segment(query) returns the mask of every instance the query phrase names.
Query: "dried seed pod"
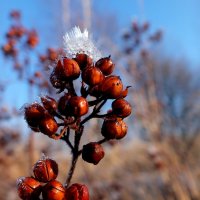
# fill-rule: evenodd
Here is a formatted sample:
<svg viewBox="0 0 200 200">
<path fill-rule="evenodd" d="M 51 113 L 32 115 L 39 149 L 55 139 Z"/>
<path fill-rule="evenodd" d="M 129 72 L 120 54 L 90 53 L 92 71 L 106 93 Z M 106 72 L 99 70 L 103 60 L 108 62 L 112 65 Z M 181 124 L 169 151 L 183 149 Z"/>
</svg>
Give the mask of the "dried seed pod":
<svg viewBox="0 0 200 200">
<path fill-rule="evenodd" d="M 57 109 L 57 104 L 56 100 L 48 96 L 45 96 L 41 97 L 41 100 L 44 107 L 49 113 L 54 113 Z"/>
<path fill-rule="evenodd" d="M 78 53 L 74 59 L 75 61 L 76 59 L 76 61 L 79 65 L 81 69 L 82 70 L 87 67 L 92 65 L 93 63 L 92 58 L 88 56 L 88 55 L 83 53 L 79 53 L 79 55 Z"/>
<path fill-rule="evenodd" d="M 41 182 L 46 183 L 57 178 L 58 172 L 58 167 L 57 163 L 53 160 L 48 158 L 45 158 L 40 160 L 36 163 L 35 164 L 33 168 L 33 172 L 36 179 Z"/>
<path fill-rule="evenodd" d="M 18 195 L 21 199 L 26 200 L 33 200 L 38 199 L 41 192 L 42 188 L 41 184 L 38 181 L 31 177 L 22 177 L 17 180 L 17 187 Z"/>
<path fill-rule="evenodd" d="M 121 98 L 116 100 L 112 103 L 112 105 L 113 113 L 117 115 L 119 117 L 124 118 L 130 115 L 132 110 L 131 106 L 125 99 Z"/>
<path fill-rule="evenodd" d="M 24 115 L 25 119 L 29 126 L 33 129 L 37 129 L 40 122 L 44 117 L 45 113 L 45 109 L 39 104 L 38 103 L 34 103 L 30 105 L 29 105 L 24 108 Z"/>
<path fill-rule="evenodd" d="M 97 165 L 99 162 L 104 156 L 104 154 L 105 154 L 102 146 L 96 142 L 92 142 L 90 143 L 89 143 L 83 146 L 82 155 L 82 159 L 87 162 L 92 163 L 95 165 Z"/>
<path fill-rule="evenodd" d="M 67 106 L 68 102 L 71 97 L 72 96 L 68 93 L 66 93 L 61 97 L 60 98 L 58 101 L 58 109 L 59 113 L 63 115 L 67 115 L 68 111 L 67 110 Z"/>
<path fill-rule="evenodd" d="M 123 90 L 123 85 L 121 80 L 120 77 L 112 75 L 113 76 L 109 76 L 105 78 L 102 82 L 101 87 L 100 85 L 101 91 L 107 98 L 111 99 L 115 99 L 120 97 Z"/>
<path fill-rule="evenodd" d="M 51 115 L 46 115 L 41 121 L 39 124 L 39 130 L 44 134 L 49 136 L 50 137 L 55 134 L 58 128 L 57 122 L 55 120 Z"/>
<path fill-rule="evenodd" d="M 69 200 L 89 200 L 89 192 L 87 186 L 82 184 L 76 183 L 74 184 L 72 184 L 68 189 L 67 187 L 66 194 L 66 199 Z"/>
<path fill-rule="evenodd" d="M 68 102 L 67 107 L 69 111 L 69 112 L 72 116 L 76 116 L 79 117 L 85 115 L 88 111 L 89 108 L 87 100 L 85 98 L 77 96 L 74 96 L 70 98 Z"/>
<path fill-rule="evenodd" d="M 64 74 L 63 64 L 61 60 L 58 60 L 58 61 L 53 71 L 53 72 L 56 76 L 59 80 L 60 79 L 64 78 L 63 74 Z"/>
<path fill-rule="evenodd" d="M 92 96 L 96 97 L 100 97 L 102 95 L 101 88 L 100 84 L 98 85 L 96 85 L 89 88 L 89 94 Z"/>
<path fill-rule="evenodd" d="M 108 75 L 112 74 L 113 70 L 114 70 L 114 66 L 115 66 L 112 61 L 110 57 L 111 56 L 103 58 L 102 58 L 97 61 L 95 65 L 95 67 L 99 68 L 102 72 L 103 74 L 107 76 Z"/>
<path fill-rule="evenodd" d="M 65 84 L 53 71 L 50 76 L 50 81 L 53 87 L 59 89 L 64 87 Z"/>
<path fill-rule="evenodd" d="M 53 180 L 51 181 L 45 185 L 42 191 L 42 195 L 44 200 L 64 200 L 65 198 L 65 190 L 62 184 L 59 182 L 55 180 Z"/>
<path fill-rule="evenodd" d="M 102 82 L 104 78 L 104 76 L 100 69 L 97 68 L 97 67 L 89 66 L 91 67 L 87 67 L 83 70 L 82 75 L 82 80 L 89 85 L 92 86 L 96 85 Z"/>
<path fill-rule="evenodd" d="M 78 64 L 75 60 L 67 58 L 63 58 L 63 75 L 65 78 L 66 79 L 74 80 L 78 78 L 80 74 L 80 68 Z"/>
<path fill-rule="evenodd" d="M 102 135 L 107 139 L 120 139 L 124 137 L 127 133 L 128 126 L 126 124 L 123 120 L 119 118 L 115 118 L 111 117 L 112 118 L 106 118 L 103 123 L 101 131 Z"/>
</svg>

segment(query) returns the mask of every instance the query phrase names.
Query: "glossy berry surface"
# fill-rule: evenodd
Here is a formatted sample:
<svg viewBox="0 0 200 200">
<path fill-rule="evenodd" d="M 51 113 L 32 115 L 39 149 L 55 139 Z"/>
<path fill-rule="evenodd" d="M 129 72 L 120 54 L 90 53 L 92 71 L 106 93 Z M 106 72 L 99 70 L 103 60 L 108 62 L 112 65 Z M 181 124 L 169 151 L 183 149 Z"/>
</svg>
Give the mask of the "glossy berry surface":
<svg viewBox="0 0 200 200">
<path fill-rule="evenodd" d="M 49 115 L 48 115 L 42 119 L 39 125 L 39 130 L 44 134 L 49 136 L 50 137 L 55 134 L 58 128 L 57 122 L 56 122 L 54 118 Z"/>
<path fill-rule="evenodd" d="M 56 112 L 57 108 L 57 104 L 56 100 L 48 96 L 45 96 L 41 97 L 41 100 L 44 107 L 49 113 L 54 113 L 55 110 Z"/>
<path fill-rule="evenodd" d="M 18 195 L 21 199 L 26 200 L 34 200 L 38 198 L 41 192 L 42 188 L 41 184 L 35 179 L 31 177 L 22 177 L 17 180 L 17 187 Z"/>
<path fill-rule="evenodd" d="M 120 139 L 124 137 L 126 135 L 128 127 L 124 121 L 122 119 L 118 118 L 108 118 L 104 120 L 101 131 L 102 135 L 107 139 Z"/>
<path fill-rule="evenodd" d="M 24 115 L 26 121 L 30 127 L 37 128 L 39 124 L 39 123 L 44 116 L 45 111 L 43 107 L 39 104 L 37 103 L 33 103 L 33 104 L 26 106 L 24 110 L 25 110 Z"/>
<path fill-rule="evenodd" d="M 95 65 L 95 66 L 101 70 L 103 74 L 107 76 L 108 75 L 112 74 L 112 73 L 114 69 L 114 65 L 110 57 L 104 57 L 106 58 L 102 58 L 97 61 Z"/>
<path fill-rule="evenodd" d="M 96 85 L 102 82 L 104 78 L 104 76 L 100 69 L 97 68 L 92 66 L 90 67 L 88 67 L 83 70 L 82 75 L 82 80 L 86 83 L 91 86 Z"/>
<path fill-rule="evenodd" d="M 92 142 L 90 143 L 89 143 L 83 146 L 82 155 L 83 160 L 87 162 L 91 163 L 95 165 L 97 165 L 99 162 L 104 156 L 104 154 L 105 154 L 102 146 L 96 142 Z"/>
<path fill-rule="evenodd" d="M 80 68 L 78 64 L 75 60 L 67 58 L 63 58 L 63 76 L 67 79 L 69 79 L 74 80 L 78 78 L 80 74 Z"/>
<path fill-rule="evenodd" d="M 41 182 L 46 183 L 57 178 L 58 172 L 58 167 L 57 163 L 54 160 L 46 158 L 40 160 L 36 163 L 35 164 L 33 168 L 33 172 L 36 179 Z"/>
<path fill-rule="evenodd" d="M 113 113 L 117 115 L 119 117 L 124 118 L 130 115 L 132 110 L 131 106 L 128 101 L 127 101 L 124 99 L 120 98 L 120 99 L 115 100 L 112 104 Z"/>
<path fill-rule="evenodd" d="M 87 186 L 77 183 L 74 184 L 72 184 L 68 189 L 67 187 L 66 194 L 66 200 L 89 200 L 89 192 Z"/>
<path fill-rule="evenodd" d="M 67 108 L 68 108 L 71 115 L 79 117 L 84 115 L 88 112 L 89 106 L 88 108 L 88 103 L 86 99 L 82 97 L 78 96 L 74 96 L 70 98 L 68 102 Z"/>
<path fill-rule="evenodd" d="M 71 95 L 67 93 L 63 95 L 63 97 L 62 95 L 58 101 L 58 109 L 59 113 L 63 115 L 67 115 L 68 111 L 67 113 L 68 109 L 67 111 L 67 106 L 68 102 L 71 97 Z"/>
<path fill-rule="evenodd" d="M 42 194 L 44 200 L 64 200 L 65 198 L 65 190 L 62 184 L 59 182 L 55 180 L 52 180 L 52 181 L 48 183 L 43 187 Z"/>
<path fill-rule="evenodd" d="M 121 79 L 117 76 L 109 76 L 105 78 L 102 82 L 101 87 L 100 85 L 101 91 L 103 94 L 105 96 L 110 99 L 115 99 L 120 97 L 123 90 L 123 85 Z"/>
<path fill-rule="evenodd" d="M 91 66 L 93 63 L 92 58 L 90 58 L 87 54 L 81 53 L 79 53 L 79 55 L 78 53 L 74 59 L 75 61 L 76 59 L 76 61 L 79 65 L 82 70 L 87 67 Z"/>
</svg>

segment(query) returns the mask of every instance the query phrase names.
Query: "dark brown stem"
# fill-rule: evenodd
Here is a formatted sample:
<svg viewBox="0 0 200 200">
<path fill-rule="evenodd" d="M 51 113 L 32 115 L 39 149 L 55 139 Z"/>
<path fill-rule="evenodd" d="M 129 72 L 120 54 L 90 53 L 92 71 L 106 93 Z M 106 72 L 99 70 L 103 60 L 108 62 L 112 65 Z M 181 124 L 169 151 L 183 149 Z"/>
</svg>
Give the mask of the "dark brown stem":
<svg viewBox="0 0 200 200">
<path fill-rule="evenodd" d="M 97 107 L 95 106 L 92 113 L 84 119 L 82 121 L 80 124 L 82 125 L 92 118 L 96 118 L 94 117 L 98 115 L 95 115 L 100 112 L 100 110 L 106 102 L 108 100 L 106 99 L 104 100 L 103 100 L 101 104 L 98 106 Z"/>
<path fill-rule="evenodd" d="M 73 82 L 71 81 L 70 81 L 67 86 L 67 88 L 69 92 L 70 93 L 74 96 L 77 96 L 74 86 Z"/>
<path fill-rule="evenodd" d="M 93 116 L 96 118 L 104 118 L 112 115 L 114 113 L 111 112 L 109 113 L 98 115 Z"/>
<path fill-rule="evenodd" d="M 55 111 L 54 111 L 53 115 L 62 120 L 64 120 L 64 117 L 63 117 L 58 113 Z"/>
<path fill-rule="evenodd" d="M 69 139 L 70 133 L 70 128 L 68 127 L 67 131 L 66 140 L 65 140 L 68 145 L 70 148 L 73 154 L 74 148 Z"/>
<path fill-rule="evenodd" d="M 55 135 L 51 137 L 56 140 L 57 140 L 61 139 L 64 135 L 67 129 L 67 126 L 65 126 L 61 131 L 59 135 Z"/>
<path fill-rule="evenodd" d="M 75 132 L 74 147 L 72 154 L 72 160 L 70 169 L 68 175 L 65 186 L 67 188 L 69 185 L 71 180 L 74 173 L 74 169 L 75 169 L 78 158 L 80 154 L 79 153 L 79 146 L 81 137 L 83 132 L 83 128 L 84 128 L 83 126 L 79 126 L 79 127 L 78 131 Z"/>
<path fill-rule="evenodd" d="M 106 98 L 103 97 L 101 97 L 95 100 L 91 101 L 88 102 L 88 103 L 90 107 L 95 105 L 99 103 L 104 99 Z"/>
</svg>

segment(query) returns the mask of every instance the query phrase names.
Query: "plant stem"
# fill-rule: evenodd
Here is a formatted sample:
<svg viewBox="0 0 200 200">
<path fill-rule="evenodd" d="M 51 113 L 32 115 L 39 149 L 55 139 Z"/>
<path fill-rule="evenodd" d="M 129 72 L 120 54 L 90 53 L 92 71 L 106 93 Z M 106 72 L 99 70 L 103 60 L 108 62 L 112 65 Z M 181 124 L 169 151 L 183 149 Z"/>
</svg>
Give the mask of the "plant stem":
<svg viewBox="0 0 200 200">
<path fill-rule="evenodd" d="M 100 110 L 106 102 L 108 100 L 106 99 L 104 100 L 103 100 L 101 104 L 97 107 L 94 108 L 92 113 L 84 119 L 83 120 L 80 124 L 82 125 L 92 118 L 95 118 L 96 114 L 100 112 Z"/>
<path fill-rule="evenodd" d="M 67 188 L 69 185 L 71 180 L 74 173 L 74 172 L 78 158 L 80 154 L 79 153 L 79 147 L 80 141 L 83 131 L 83 129 L 84 127 L 80 125 L 78 131 L 75 132 L 74 145 L 74 147 L 72 153 L 72 158 L 70 170 L 69 169 L 68 175 L 65 186 Z"/>
</svg>

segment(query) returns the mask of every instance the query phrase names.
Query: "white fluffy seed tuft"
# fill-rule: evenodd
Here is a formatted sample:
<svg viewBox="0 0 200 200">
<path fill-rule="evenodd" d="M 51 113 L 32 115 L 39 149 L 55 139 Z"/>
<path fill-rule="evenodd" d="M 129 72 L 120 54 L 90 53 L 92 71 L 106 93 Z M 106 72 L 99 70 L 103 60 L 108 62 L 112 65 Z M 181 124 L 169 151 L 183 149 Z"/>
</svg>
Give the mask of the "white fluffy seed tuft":
<svg viewBox="0 0 200 200">
<path fill-rule="evenodd" d="M 93 42 L 91 37 L 89 34 L 87 29 L 85 29 L 82 33 L 79 27 L 74 27 L 73 29 L 65 34 L 63 38 L 64 40 L 64 49 L 66 52 L 67 56 L 71 57 L 75 57 L 77 53 L 84 53 L 91 57 L 94 61 L 95 62 L 101 58 L 102 56 L 100 52 L 96 47 Z"/>
</svg>

